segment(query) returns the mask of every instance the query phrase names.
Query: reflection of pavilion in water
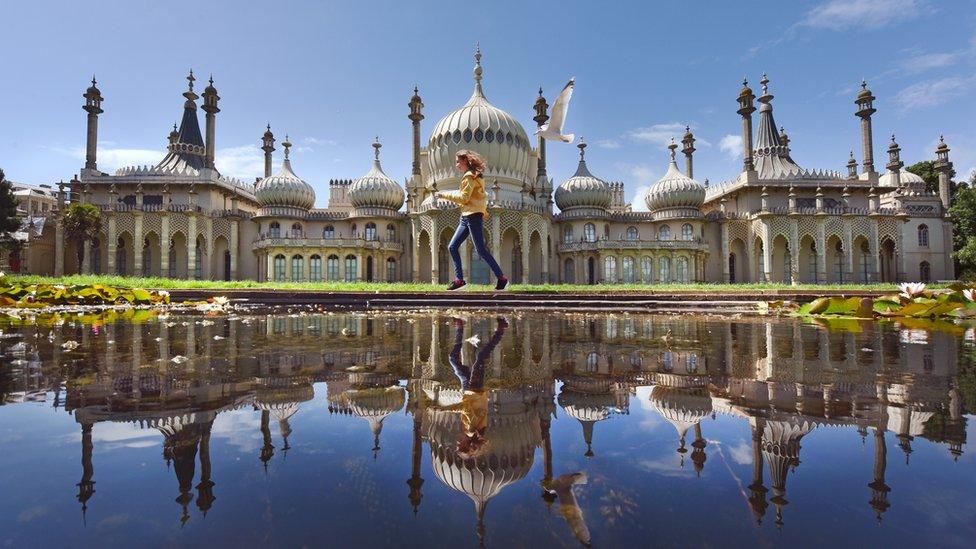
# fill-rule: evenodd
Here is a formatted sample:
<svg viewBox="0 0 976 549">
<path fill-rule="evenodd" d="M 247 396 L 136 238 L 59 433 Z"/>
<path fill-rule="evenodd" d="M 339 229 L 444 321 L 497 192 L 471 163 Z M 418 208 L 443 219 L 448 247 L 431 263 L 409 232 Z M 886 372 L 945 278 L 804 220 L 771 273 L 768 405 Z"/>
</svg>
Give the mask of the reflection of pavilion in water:
<svg viewBox="0 0 976 549">
<path fill-rule="evenodd" d="M 276 454 L 270 422 L 278 421 L 282 458 L 289 448 L 290 419 L 313 396 L 312 382 L 325 381 L 330 412 L 363 418 L 373 432 L 373 453 L 379 452 L 383 419 L 405 407 L 413 419 L 412 475 L 408 481 L 409 499 L 416 513 L 422 499 L 422 455 L 424 441 L 429 446 L 434 477 L 474 501 L 479 535 L 484 535 L 484 514 L 489 500 L 528 474 L 539 448 L 544 462 L 543 486 L 553 478 L 549 430 L 556 404 L 581 423 L 587 456 L 593 455 L 594 432 L 602 421 L 630 411 L 630 398 L 638 387 L 650 387 L 650 405 L 676 429 L 682 467 L 686 452 L 699 475 L 705 466 L 707 447 L 701 423 L 718 413 L 744 418 L 752 429 L 753 469 L 749 503 L 758 521 L 773 503 L 779 525 L 787 503 L 787 474 L 799 466 L 801 439 L 818 428 L 851 427 L 865 437 L 874 429 L 875 460 L 870 503 L 879 518 L 888 507 L 886 432 L 892 433 L 908 461 L 916 436 L 946 444 L 953 457 L 961 455 L 965 441 L 965 419 L 955 379 L 958 341 L 950 334 L 908 330 L 883 332 L 867 324 L 863 332 L 831 332 L 797 324 L 741 320 L 731 324 L 637 315 L 599 318 L 566 316 L 551 320 L 531 315 L 514 324 L 494 351 L 486 373 L 489 403 L 489 451 L 477 459 L 460 459 L 454 451 L 461 427 L 457 415 L 443 409 L 462 400 L 460 385 L 447 362 L 451 336 L 442 319 L 317 315 L 206 319 L 202 317 L 165 319 L 136 326 L 108 324 L 97 338 L 88 329 L 66 326 L 52 332 L 52 347 L 40 352 L 16 350 L 44 364 L 71 364 L 60 343 L 73 337 L 89 350 L 85 370 L 72 374 L 86 383 L 69 382 L 64 404 L 82 427 L 83 473 L 78 496 L 84 510 L 94 491 L 92 428 L 98 421 L 128 422 L 163 433 L 163 457 L 175 467 L 183 522 L 193 500 L 204 515 L 216 501 L 209 457 L 210 430 L 218 413 L 250 407 L 261 414 L 262 446 L 259 457 L 266 467 Z M 24 375 L 21 394 L 37 394 L 46 387 L 60 387 L 60 379 L 39 375 Z M 485 325 L 477 321 L 465 327 L 465 339 L 476 332 L 486 341 Z M 201 475 L 193 487 L 198 455 Z M 55 390 L 55 406 L 62 402 L 61 390 Z M 556 380 L 563 384 L 556 399 Z M 687 450 L 685 437 L 695 437 Z"/>
</svg>

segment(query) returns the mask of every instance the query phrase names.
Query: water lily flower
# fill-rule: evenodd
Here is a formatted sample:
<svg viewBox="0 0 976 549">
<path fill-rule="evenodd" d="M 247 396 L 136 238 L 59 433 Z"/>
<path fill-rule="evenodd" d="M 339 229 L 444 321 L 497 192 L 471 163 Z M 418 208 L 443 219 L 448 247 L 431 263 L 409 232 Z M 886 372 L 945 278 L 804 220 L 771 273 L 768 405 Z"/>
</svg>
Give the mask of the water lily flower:
<svg viewBox="0 0 976 549">
<path fill-rule="evenodd" d="M 976 301 L 976 289 L 964 289 L 963 292 L 964 296 L 970 301 Z"/>
<path fill-rule="evenodd" d="M 926 283 L 903 283 L 900 285 L 901 295 L 909 299 L 912 299 L 921 295 L 922 295 L 926 287 Z"/>
<path fill-rule="evenodd" d="M 62 344 L 62 348 L 66 350 L 72 350 L 76 349 L 79 345 L 78 341 L 70 340 L 68 341 L 67 341 Z"/>
<path fill-rule="evenodd" d="M 216 296 L 214 297 L 213 298 L 213 303 L 217 305 L 223 306 L 228 304 L 229 303 L 229 299 L 225 296 Z"/>
</svg>

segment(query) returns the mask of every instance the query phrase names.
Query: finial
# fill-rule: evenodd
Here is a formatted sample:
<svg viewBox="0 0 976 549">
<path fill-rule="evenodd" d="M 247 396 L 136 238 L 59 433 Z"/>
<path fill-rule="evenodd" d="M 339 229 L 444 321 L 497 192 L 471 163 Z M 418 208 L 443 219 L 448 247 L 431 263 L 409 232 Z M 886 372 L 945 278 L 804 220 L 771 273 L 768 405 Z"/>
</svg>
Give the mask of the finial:
<svg viewBox="0 0 976 549">
<path fill-rule="evenodd" d="M 268 123 L 266 127 L 266 130 L 269 131 L 270 131 L 270 123 Z"/>
<path fill-rule="evenodd" d="M 540 85 L 538 92 L 539 96 L 542 97 L 543 95 L 543 89 Z"/>
<path fill-rule="evenodd" d="M 94 74 L 93 75 L 91 83 L 92 82 L 92 87 L 96 86 L 96 78 Z"/>
<path fill-rule="evenodd" d="M 862 89 L 866 89 L 867 87 L 866 80 L 862 78 L 861 87 Z"/>
<path fill-rule="evenodd" d="M 675 161 L 677 145 L 674 140 L 673 136 L 670 141 L 670 143 L 667 148 L 670 150 L 670 154 L 671 162 L 674 163 Z"/>
<path fill-rule="evenodd" d="M 415 85 L 414 90 L 415 95 L 419 95 L 419 89 L 417 85 Z"/>
<path fill-rule="evenodd" d="M 188 76 L 185 78 L 189 81 L 188 82 L 189 91 L 193 91 L 193 84 L 196 79 L 195 78 L 192 69 L 190 69 L 189 72 Z"/>
<path fill-rule="evenodd" d="M 580 161 L 583 162 L 585 161 L 585 149 L 587 146 L 581 135 L 579 144 L 576 146 L 579 148 L 580 154 Z"/>
<path fill-rule="evenodd" d="M 763 74 L 762 78 L 760 82 L 762 89 L 764 95 L 768 94 L 768 86 L 769 80 L 765 72 Z"/>
<path fill-rule="evenodd" d="M 748 81 L 746 77 L 744 77 L 743 80 L 743 85 L 744 87 L 748 87 Z"/>
<path fill-rule="evenodd" d="M 177 132 L 177 125 L 174 121 L 173 128 L 173 132 Z"/>
<path fill-rule="evenodd" d="M 897 145 L 896 140 L 894 132 L 891 137 L 891 141 L 892 145 Z"/>
<path fill-rule="evenodd" d="M 214 82 L 213 79 L 212 72 L 209 77 L 209 84 L 212 86 Z"/>
<path fill-rule="evenodd" d="M 285 140 L 281 143 L 284 148 L 285 161 L 289 160 L 289 149 L 292 145 L 292 143 L 290 143 L 288 135 L 286 133 Z"/>
<path fill-rule="evenodd" d="M 374 153 L 375 159 L 378 163 L 379 159 L 379 155 L 380 149 L 383 145 L 380 143 L 378 135 L 377 135 L 374 142 L 372 145 L 373 149 L 374 147 Z"/>
<path fill-rule="evenodd" d="M 480 49 L 480 42 L 477 42 L 476 48 L 475 59 L 476 63 L 474 71 L 474 75 L 476 82 L 479 86 L 482 78 L 483 70 L 480 63 L 482 55 Z"/>
</svg>

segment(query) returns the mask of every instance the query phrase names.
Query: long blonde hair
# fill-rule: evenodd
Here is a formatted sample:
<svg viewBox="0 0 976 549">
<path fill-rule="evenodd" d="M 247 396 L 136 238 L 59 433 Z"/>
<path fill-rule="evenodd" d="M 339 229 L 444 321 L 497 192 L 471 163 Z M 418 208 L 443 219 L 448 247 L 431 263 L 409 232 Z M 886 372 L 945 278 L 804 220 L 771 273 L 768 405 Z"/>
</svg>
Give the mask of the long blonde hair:
<svg viewBox="0 0 976 549">
<path fill-rule="evenodd" d="M 483 156 L 473 151 L 465 149 L 461 149 L 456 154 L 456 158 L 463 158 L 468 165 L 468 169 L 478 176 L 482 176 L 486 168 L 486 162 Z"/>
</svg>

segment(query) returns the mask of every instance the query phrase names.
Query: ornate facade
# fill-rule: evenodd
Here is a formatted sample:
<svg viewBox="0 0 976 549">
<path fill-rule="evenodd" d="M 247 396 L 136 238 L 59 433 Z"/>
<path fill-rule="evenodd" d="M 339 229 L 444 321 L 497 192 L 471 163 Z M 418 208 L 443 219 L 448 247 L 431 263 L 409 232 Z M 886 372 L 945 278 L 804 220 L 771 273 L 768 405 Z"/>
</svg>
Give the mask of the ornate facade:
<svg viewBox="0 0 976 549">
<path fill-rule="evenodd" d="M 330 180 L 328 208 L 315 208 L 315 191 L 292 168 L 286 136 L 281 169 L 271 173 L 276 140 L 269 127 L 262 139 L 266 174 L 252 185 L 220 175 L 213 162 L 219 97 L 211 79 L 202 96 L 206 132 L 200 132 L 191 71 L 181 123 L 170 135 L 167 155 L 155 166 L 122 168 L 112 175 L 97 170 L 97 124 L 103 98 L 94 82 L 84 95 L 88 114 L 87 165 L 70 183 L 70 199 L 98 204 L 105 216 L 103 233 L 80 266 L 53 217 L 49 236 L 58 252 L 37 268 L 43 273 L 96 272 L 211 279 L 412 281 L 447 282 L 450 272 L 447 245 L 460 215 L 453 203 L 432 198 L 435 191 L 458 188 L 453 154 L 464 147 L 486 156 L 490 204 L 485 239 L 513 281 L 532 283 L 634 283 L 713 282 L 852 283 L 952 279 L 948 146 L 940 142 L 937 152 L 938 192 L 926 190 L 924 180 L 904 170 L 898 145 L 892 136 L 885 174 L 875 171 L 872 123 L 874 97 L 864 84 L 855 101 L 860 122 L 863 160 L 860 169 L 852 151 L 846 173 L 801 168 L 792 158 L 789 136 L 775 124 L 769 81 L 764 74 L 759 98 L 745 82 L 738 98 L 743 140 L 743 169 L 735 179 L 716 185 L 696 181 L 693 170 L 694 136 L 688 130 L 681 140 L 684 169 L 678 167 L 678 144 L 671 142 L 668 172 L 641 197 L 648 211 L 637 211 L 624 200 L 624 183 L 604 181 L 590 171 L 581 142 L 579 168 L 557 187 L 547 173 L 545 141 L 530 137 L 520 122 L 485 98 L 480 50 L 477 54 L 471 99 L 436 122 L 424 147 L 421 143 L 424 104 L 416 89 L 408 104 L 413 137 L 411 174 L 402 188 L 380 166 L 378 140 L 372 168 L 357 180 Z M 468 243 L 461 253 L 466 273 L 475 282 L 488 283 L 489 271 Z M 548 120 L 548 105 L 540 90 L 533 120 L 539 127 Z M 753 115 L 759 102 L 758 126 L 753 140 Z M 66 200 L 63 186 L 58 204 Z"/>
</svg>

